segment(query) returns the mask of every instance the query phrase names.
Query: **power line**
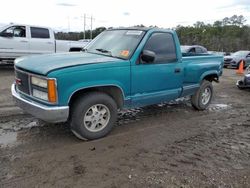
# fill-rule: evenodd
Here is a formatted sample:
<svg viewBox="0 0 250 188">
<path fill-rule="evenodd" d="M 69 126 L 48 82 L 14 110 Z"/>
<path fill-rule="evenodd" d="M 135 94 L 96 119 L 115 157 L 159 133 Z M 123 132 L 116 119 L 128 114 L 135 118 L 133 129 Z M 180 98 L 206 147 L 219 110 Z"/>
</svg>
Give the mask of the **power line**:
<svg viewBox="0 0 250 188">
<path fill-rule="evenodd" d="M 89 19 L 90 19 L 90 24 L 91 22 L 90 29 L 90 39 L 92 39 L 92 35 L 93 21 L 94 19 L 92 15 L 90 16 L 92 17 L 87 17 L 85 13 L 84 14 L 84 39 L 86 39 L 86 20 Z"/>
</svg>

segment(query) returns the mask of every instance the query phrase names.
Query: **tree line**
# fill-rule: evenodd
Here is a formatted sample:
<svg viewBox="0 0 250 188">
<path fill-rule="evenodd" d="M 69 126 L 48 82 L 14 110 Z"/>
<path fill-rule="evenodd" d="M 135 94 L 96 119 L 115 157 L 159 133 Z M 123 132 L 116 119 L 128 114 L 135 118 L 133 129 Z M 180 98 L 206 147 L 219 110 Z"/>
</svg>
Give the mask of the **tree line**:
<svg viewBox="0 0 250 188">
<path fill-rule="evenodd" d="M 75 40 L 75 41 L 79 40 L 84 39 L 84 32 L 59 32 L 55 33 L 55 35 L 56 39 L 63 40 Z M 92 38 L 94 38 L 103 31 L 107 29 L 104 27 L 99 27 L 93 30 L 92 31 Z M 86 30 L 85 33 L 85 39 L 90 39 L 91 37 L 91 30 Z"/>
<path fill-rule="evenodd" d="M 181 44 L 186 45 L 192 45 L 197 44 L 205 46 L 208 50 L 212 51 L 216 51 L 233 52 L 240 50 L 250 50 L 250 26 L 245 25 L 246 19 L 241 15 L 239 16 L 235 15 L 231 17 L 227 17 L 222 20 L 216 21 L 212 24 L 206 24 L 203 22 L 197 21 L 193 26 L 189 26 L 185 27 L 180 25 L 175 28 L 180 40 Z"/>
<path fill-rule="evenodd" d="M 178 25 L 175 29 L 179 37 L 181 45 L 200 45 L 205 46 L 208 50 L 212 51 L 216 51 L 233 52 L 240 50 L 250 50 L 250 28 L 247 24 L 245 26 L 246 20 L 242 15 L 238 16 L 234 15 L 230 17 L 225 17 L 224 19 L 216 21 L 212 24 L 206 24 L 202 21 L 198 21 L 191 26 L 184 26 Z M 84 35 L 84 32 L 71 32 L 67 33 L 63 32 L 59 32 L 55 34 L 57 39 L 72 40 L 76 40 L 83 39 Z M 100 27 L 93 30 L 92 33 L 93 38 L 106 29 L 105 27 Z M 85 33 L 85 38 L 89 40 L 91 31 L 87 30 Z M 144 27 L 144 25 L 136 25 L 139 27 Z M 149 26 L 152 27 L 158 27 L 156 26 Z"/>
</svg>

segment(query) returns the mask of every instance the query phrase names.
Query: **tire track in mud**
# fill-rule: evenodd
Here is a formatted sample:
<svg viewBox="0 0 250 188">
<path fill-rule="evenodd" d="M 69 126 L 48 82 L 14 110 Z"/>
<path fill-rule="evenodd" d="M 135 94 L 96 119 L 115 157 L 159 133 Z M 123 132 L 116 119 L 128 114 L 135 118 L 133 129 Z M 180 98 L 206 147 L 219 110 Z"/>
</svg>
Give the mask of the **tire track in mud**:
<svg viewBox="0 0 250 188">
<path fill-rule="evenodd" d="M 133 109 L 123 113 L 119 115 L 118 126 L 128 123 L 133 123 L 134 121 L 138 121 L 141 119 L 145 119 L 149 117 L 149 116 L 166 115 L 176 112 L 182 113 L 184 109 L 185 110 L 190 109 L 188 108 L 190 107 L 185 104 L 177 104 L 171 105 L 163 104 L 160 106 L 151 106 L 146 108 L 140 109 Z M 41 137 L 41 135 L 46 137 L 48 136 L 52 138 L 56 135 L 65 135 L 66 131 L 63 127 L 65 125 L 60 125 L 60 127 L 59 126 L 49 127 L 51 125 L 45 125 L 42 127 L 35 127 L 31 129 L 26 130 L 26 128 L 21 128 L 17 130 L 23 132 L 28 132 L 27 136 L 36 138 L 37 137 Z M 14 127 L 21 122 L 24 124 L 30 123 L 30 121 L 34 121 L 34 118 L 28 116 L 22 115 L 16 117 L 15 121 L 13 121 Z M 22 147 L 19 151 L 20 151 L 20 155 L 25 155 L 25 153 L 40 152 L 49 149 L 51 149 L 51 146 L 47 145 L 47 147 L 37 149 L 37 148 L 31 150 L 23 151 Z M 13 157 L 11 153 L 7 154 L 6 152 L 4 155 L 0 156 L 1 160 L 0 161 L 5 161 L 5 165 L 2 166 L 6 166 L 6 171 L 7 169 L 7 163 L 12 162 L 7 159 Z M 197 112 L 196 116 L 206 115 L 207 113 L 211 113 L 210 111 L 206 111 L 204 112 Z M 8 174 L 9 173 L 3 171 L 0 180 L 4 180 Z M 17 180 L 14 176 L 11 180 L 12 181 L 22 181 L 17 178 Z M 10 117 L 9 116 L 10 119 L 6 119 L 1 121 L 2 122 L 9 123 L 7 122 L 12 118 Z M 43 132 L 45 132 L 45 135 L 40 131 L 34 131 L 38 129 L 43 129 Z M 29 178 L 31 178 L 30 177 L 29 173 L 28 176 L 22 177 L 22 179 Z M 20 157 L 17 151 L 15 153 L 15 157 Z M 189 114 L 193 112 L 193 110 L 190 110 L 186 112 Z M 42 139 L 38 142 L 43 142 L 44 138 L 40 138 Z M 49 129 L 53 129 L 52 133 Z M 58 129 L 59 128 L 59 132 L 58 134 Z M 69 132 L 69 128 L 67 131 Z M 47 131 L 50 133 L 46 133 Z"/>
<path fill-rule="evenodd" d="M 65 135 L 64 136 L 72 139 L 72 134 L 69 127 L 67 123 L 51 124 L 46 123 L 38 120 L 31 116 L 26 114 L 20 114 L 18 115 L 5 117 L 0 120 L 0 149 L 1 147 L 1 135 L 6 134 L 18 133 L 19 139 L 24 139 L 21 143 L 25 143 L 25 137 L 27 137 L 27 141 L 32 141 L 33 138 L 37 141 L 40 140 L 39 142 L 45 141 L 51 138 L 51 139 Z M 208 112 L 210 112 L 222 110 L 226 110 L 225 104 L 221 110 L 219 105 L 214 111 L 214 105 L 206 111 L 202 112 L 194 111 L 191 107 L 191 105 L 188 100 L 182 100 L 180 101 L 174 101 L 171 103 L 167 103 L 158 105 L 154 105 L 142 108 L 133 109 L 121 111 L 118 114 L 117 126 L 124 126 L 127 124 L 131 124 L 139 121 L 149 117 L 155 117 L 164 115 L 168 115 L 174 113 L 183 113 L 186 115 L 192 113 L 192 116 L 198 116 L 207 115 Z M 2 147 L 15 146 L 15 143 L 2 143 Z"/>
<path fill-rule="evenodd" d="M 220 150 L 225 150 L 223 156 L 216 162 L 221 163 L 232 158 L 227 159 L 228 150 L 232 145 L 227 146 L 229 134 L 226 135 L 223 143 L 218 141 L 221 135 L 225 130 L 230 129 L 233 125 L 228 125 L 221 128 L 220 134 L 216 132 L 217 128 L 213 131 L 210 125 L 211 130 L 207 133 L 196 135 L 192 137 L 174 142 L 172 145 L 167 145 L 159 150 L 152 151 L 154 156 L 159 159 L 168 170 L 176 172 L 176 168 L 183 166 L 194 166 L 191 168 L 195 169 L 195 167 L 200 166 L 204 168 L 208 168 L 215 165 L 214 163 L 209 163 L 207 165 L 205 161 L 213 160 L 210 158 L 205 158 L 203 154 L 218 146 L 213 143 L 219 143 Z M 235 113 L 231 108 L 225 105 L 212 105 L 207 111 L 199 112 L 194 112 L 188 103 L 180 103 L 178 104 L 167 104 L 155 105 L 144 108 L 134 109 L 126 111 L 120 112 L 117 126 L 124 125 L 152 117 L 163 115 L 168 115 L 173 113 L 182 114 L 184 113 L 186 117 L 192 114 L 192 118 L 205 116 L 209 114 L 213 116 L 215 113 L 223 111 L 232 111 L 231 115 Z M 52 138 L 57 135 L 71 135 L 70 130 L 64 127 L 66 125 L 62 124 L 51 127 L 51 125 L 46 124 L 42 126 L 32 127 L 28 129 L 24 127 L 16 129 L 16 131 L 21 132 L 21 134 L 27 134 L 26 136 L 35 138 L 40 137 L 38 142 L 43 142 L 46 136 Z M 12 154 L 7 152 L 1 156 L 0 153 L 0 161 L 5 161 L 3 165 L 3 170 L 0 174 L 0 182 L 4 180 L 7 185 L 12 182 L 19 182 L 31 177 L 35 177 L 36 175 L 31 176 L 29 173 L 21 178 L 18 178 L 18 176 L 9 178 L 8 169 L 7 165 L 11 162 L 6 158 L 11 158 Z M 0 121 L 2 123 L 7 123 L 12 122 L 13 126 L 14 127 L 21 124 L 28 124 L 36 120 L 30 116 L 24 115 L 18 115 L 18 116 L 5 118 Z M 19 150 L 21 155 L 25 155 L 25 153 L 39 152 L 52 148 L 47 145 L 47 147 L 25 151 Z M 209 123 L 212 124 L 217 124 L 217 118 Z M 213 157 L 219 156 L 222 154 L 214 152 Z M 59 178 L 58 180 L 70 178 L 67 176 Z M 245 135 L 246 143 L 249 138 L 249 135 Z M 246 120 L 246 124 L 242 124 L 248 128 L 248 123 Z M 5 129 L 8 131 L 14 131 L 15 129 Z M 238 165 L 234 168 L 242 168 Z M 78 167 L 76 167 L 75 171 L 79 171 Z M 187 150 L 193 151 L 193 153 L 188 152 Z M 19 152 L 15 152 L 17 157 Z M 196 144 L 199 143 L 199 148 Z M 142 158 L 146 157 L 144 154 Z M 81 168 L 80 170 L 85 170 Z"/>
<path fill-rule="evenodd" d="M 139 156 L 138 166 L 139 170 L 135 170 L 135 173 L 139 171 L 145 171 L 145 173 L 136 179 L 143 184 L 147 182 L 146 177 L 150 177 L 153 171 L 154 174 L 163 174 L 160 176 L 161 180 L 166 180 L 170 181 L 166 173 L 171 173 L 173 178 L 175 175 L 179 180 L 185 178 L 190 178 L 193 173 L 200 175 L 199 181 L 203 178 L 205 182 L 213 179 L 216 185 L 220 185 L 221 180 L 217 174 L 229 174 L 228 177 L 236 175 L 238 170 L 248 170 L 249 174 L 250 162 L 249 164 L 250 154 L 250 118 L 248 113 L 243 112 L 243 121 L 239 123 L 235 117 L 226 119 L 224 124 L 218 124 L 217 119 L 212 120 L 204 123 L 209 124 L 207 132 L 203 132 L 194 136 L 175 141 L 171 144 L 167 144 L 152 151 L 148 151 L 144 149 L 138 151 L 133 158 L 135 159 Z M 146 161 L 151 158 L 158 162 L 157 168 L 148 168 L 149 172 L 145 167 Z"/>
<path fill-rule="evenodd" d="M 7 134 L 18 133 L 18 137 L 22 144 L 34 140 L 38 143 L 42 143 L 44 141 L 49 141 L 50 139 L 61 138 L 66 139 L 64 138 L 72 139 L 73 136 L 67 123 L 54 124 L 50 124 L 40 121 L 29 115 L 25 114 L 18 114 L 20 115 L 6 117 L 0 120 L 0 147 L 1 149 L 1 134 Z M 196 111 L 192 109 L 189 99 L 185 99 L 169 102 L 171 103 L 165 103 L 158 105 L 154 105 L 142 108 L 133 109 L 120 111 L 118 114 L 117 126 L 124 126 L 127 124 L 132 124 L 139 121 L 150 117 L 165 116 L 169 116 L 174 113 L 177 117 L 179 113 L 180 115 L 185 117 L 192 113 L 192 117 L 198 117 L 210 114 L 216 112 L 232 109 L 230 105 L 222 104 L 213 104 L 205 111 Z M 15 146 L 15 143 L 6 144 L 2 147 Z M 32 152 L 46 150 L 49 146 L 46 148 L 41 148 L 38 150 L 32 150 Z"/>
</svg>

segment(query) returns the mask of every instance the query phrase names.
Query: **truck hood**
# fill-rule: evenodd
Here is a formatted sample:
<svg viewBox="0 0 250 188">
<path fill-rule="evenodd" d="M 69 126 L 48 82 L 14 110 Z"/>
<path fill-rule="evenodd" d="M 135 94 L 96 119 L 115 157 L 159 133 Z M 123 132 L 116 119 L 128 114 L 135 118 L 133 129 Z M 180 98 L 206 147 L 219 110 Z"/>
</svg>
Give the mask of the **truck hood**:
<svg viewBox="0 0 250 188">
<path fill-rule="evenodd" d="M 102 55 L 83 52 L 78 52 L 76 53 L 69 53 L 53 54 L 39 55 L 26 57 L 22 57 L 15 60 L 15 65 L 18 69 L 19 68 L 43 75 L 47 75 L 51 71 L 63 68 L 75 66 L 80 65 L 91 64 L 108 62 L 121 61 L 121 59 L 119 59 L 112 57 Z"/>
</svg>

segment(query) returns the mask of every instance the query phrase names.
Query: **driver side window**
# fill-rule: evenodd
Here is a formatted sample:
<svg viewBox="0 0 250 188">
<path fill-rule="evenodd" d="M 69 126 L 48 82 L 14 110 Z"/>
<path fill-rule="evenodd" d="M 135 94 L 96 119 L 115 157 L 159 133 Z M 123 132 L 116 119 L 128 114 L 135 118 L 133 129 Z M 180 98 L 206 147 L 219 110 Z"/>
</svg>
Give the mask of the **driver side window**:
<svg viewBox="0 0 250 188">
<path fill-rule="evenodd" d="M 171 62 L 176 61 L 177 57 L 176 54 L 175 43 L 173 37 L 171 33 L 153 33 L 151 37 L 149 39 L 144 47 L 144 51 L 145 50 L 153 51 L 156 55 L 154 63 L 167 63 Z"/>
<path fill-rule="evenodd" d="M 14 26 L 10 27 L 3 31 L 3 33 L 9 33 L 13 34 L 13 37 L 24 37 L 22 38 L 26 37 L 26 31 L 25 26 Z"/>
</svg>

